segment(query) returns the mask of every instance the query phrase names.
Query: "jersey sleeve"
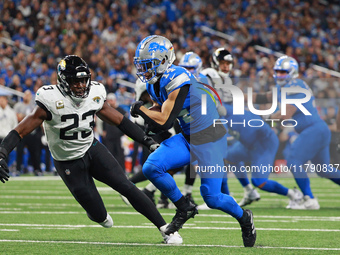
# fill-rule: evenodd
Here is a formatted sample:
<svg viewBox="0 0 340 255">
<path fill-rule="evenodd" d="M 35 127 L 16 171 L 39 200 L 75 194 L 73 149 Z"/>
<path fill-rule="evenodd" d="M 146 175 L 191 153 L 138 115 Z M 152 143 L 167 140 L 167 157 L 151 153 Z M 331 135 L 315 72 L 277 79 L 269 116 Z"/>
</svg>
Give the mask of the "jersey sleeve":
<svg viewBox="0 0 340 255">
<path fill-rule="evenodd" d="M 99 111 L 102 107 L 103 105 L 106 100 L 107 96 L 107 93 L 105 87 L 102 83 L 95 81 L 91 81 L 91 95 L 96 95 L 93 97 L 93 101 L 99 100 L 98 101 L 101 105 L 100 109 L 97 110 Z"/>
<path fill-rule="evenodd" d="M 174 69 L 170 68 L 170 72 L 163 74 L 164 79 L 163 82 L 165 85 L 164 87 L 168 95 L 173 91 L 184 86 L 185 85 L 190 84 L 190 73 L 187 73 L 185 69 L 183 68 L 178 68 Z"/>
<path fill-rule="evenodd" d="M 35 101 L 37 105 L 41 108 L 46 111 L 47 115 L 47 120 L 51 120 L 52 119 L 51 106 L 52 99 L 51 96 L 52 93 L 50 93 L 52 90 L 57 89 L 56 86 L 48 85 L 47 86 L 43 86 L 37 90 L 35 97 Z"/>
</svg>

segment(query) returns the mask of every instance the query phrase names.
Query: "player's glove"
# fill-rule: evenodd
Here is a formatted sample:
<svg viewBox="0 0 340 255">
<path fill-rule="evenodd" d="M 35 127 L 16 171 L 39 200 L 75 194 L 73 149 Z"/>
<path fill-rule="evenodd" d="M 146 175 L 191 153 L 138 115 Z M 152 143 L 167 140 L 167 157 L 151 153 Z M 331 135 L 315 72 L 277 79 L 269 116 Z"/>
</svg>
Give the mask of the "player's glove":
<svg viewBox="0 0 340 255">
<path fill-rule="evenodd" d="M 9 177 L 9 171 L 8 166 L 6 160 L 0 152 L 0 181 L 4 183 L 6 182 L 4 181 L 8 181 Z"/>
<path fill-rule="evenodd" d="M 223 105 L 219 105 L 217 108 L 218 113 L 220 117 L 226 116 L 227 115 L 227 111 L 225 107 Z"/>
<path fill-rule="evenodd" d="M 154 139 L 148 136 L 144 136 L 143 140 L 143 144 L 151 151 L 149 152 L 153 152 L 161 145 L 159 144 L 153 140 Z"/>
<path fill-rule="evenodd" d="M 131 106 L 130 111 L 131 116 L 135 117 L 136 119 L 140 114 L 139 115 L 140 111 L 140 107 L 144 104 L 143 101 L 138 101 L 134 102 Z"/>
</svg>

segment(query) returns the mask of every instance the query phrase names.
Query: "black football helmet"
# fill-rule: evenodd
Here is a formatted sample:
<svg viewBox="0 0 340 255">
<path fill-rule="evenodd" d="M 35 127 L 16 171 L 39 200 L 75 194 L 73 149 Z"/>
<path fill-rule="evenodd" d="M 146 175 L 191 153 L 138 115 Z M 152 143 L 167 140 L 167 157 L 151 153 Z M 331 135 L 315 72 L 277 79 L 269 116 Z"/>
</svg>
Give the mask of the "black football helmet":
<svg viewBox="0 0 340 255">
<path fill-rule="evenodd" d="M 82 99 L 87 97 L 89 93 L 91 84 L 91 73 L 89 68 L 86 62 L 81 58 L 75 55 L 68 55 L 60 61 L 57 67 L 57 82 L 60 87 L 72 98 L 77 99 Z M 82 88 L 74 89 L 74 85 L 80 82 L 81 82 L 87 85 Z"/>
<path fill-rule="evenodd" d="M 213 69 L 219 70 L 219 63 L 222 59 L 223 60 L 227 61 L 231 63 L 232 66 L 233 62 L 233 57 L 229 51 L 224 48 L 220 48 L 216 50 L 215 50 L 213 54 L 212 55 L 212 60 L 211 65 Z M 230 71 L 232 67 L 231 65 L 230 69 Z"/>
</svg>

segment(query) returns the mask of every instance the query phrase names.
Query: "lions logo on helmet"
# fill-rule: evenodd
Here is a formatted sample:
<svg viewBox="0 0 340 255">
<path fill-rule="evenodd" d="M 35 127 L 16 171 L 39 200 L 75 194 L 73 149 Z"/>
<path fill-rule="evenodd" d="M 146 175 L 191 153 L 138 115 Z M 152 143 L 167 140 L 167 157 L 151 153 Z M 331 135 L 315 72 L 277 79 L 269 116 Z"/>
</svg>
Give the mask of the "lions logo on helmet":
<svg viewBox="0 0 340 255">
<path fill-rule="evenodd" d="M 137 75 L 141 80 L 143 82 L 147 82 L 153 84 L 158 80 L 161 74 L 162 74 L 172 65 L 176 58 L 173 46 L 171 42 L 166 38 L 161 36 L 153 35 L 154 36 L 149 36 L 142 40 L 137 47 L 134 59 L 134 63 L 137 69 Z"/>
<path fill-rule="evenodd" d="M 275 80 L 278 85 L 282 86 L 288 83 L 293 79 L 294 79 L 298 77 L 298 73 L 299 67 L 297 61 L 293 58 L 286 55 L 277 59 L 274 66 L 273 71 L 274 69 L 274 74 L 273 76 Z M 282 71 L 286 72 L 286 75 L 278 75 L 277 71 Z"/>
<path fill-rule="evenodd" d="M 196 53 L 192 52 L 187 52 L 181 59 L 178 65 L 183 67 L 187 69 L 196 77 L 198 77 L 200 72 L 201 72 L 202 66 L 202 61 L 201 59 Z"/>
</svg>

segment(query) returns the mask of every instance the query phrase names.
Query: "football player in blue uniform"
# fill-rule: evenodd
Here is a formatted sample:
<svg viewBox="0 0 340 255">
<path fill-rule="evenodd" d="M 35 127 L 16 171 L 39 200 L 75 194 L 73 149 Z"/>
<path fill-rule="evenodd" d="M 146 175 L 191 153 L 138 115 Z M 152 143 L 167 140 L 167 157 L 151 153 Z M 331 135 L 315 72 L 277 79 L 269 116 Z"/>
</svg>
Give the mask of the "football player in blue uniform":
<svg viewBox="0 0 340 255">
<path fill-rule="evenodd" d="M 183 166 L 197 159 L 198 165 L 197 170 L 201 177 L 201 194 L 205 202 L 212 208 L 219 209 L 229 214 L 238 220 L 241 227 L 244 246 L 249 247 L 255 246 L 256 233 L 253 221 L 253 215 L 251 211 L 242 209 L 231 196 L 221 193 L 221 186 L 223 171 L 217 171 L 218 167 L 224 166 L 223 159 L 223 154 L 226 149 L 226 130 L 223 125 L 213 125 L 213 120 L 219 118 L 213 99 L 209 96 L 204 86 L 192 80 L 192 74 L 182 67 L 173 65 L 175 58 L 173 45 L 167 38 L 160 36 L 148 36 L 140 42 L 136 50 L 134 62 L 137 69 L 137 74 L 141 80 L 147 82 L 147 90 L 156 105 L 161 106 L 161 112 L 149 110 L 136 101 L 131 107 L 131 116 L 141 115 L 149 125 L 156 130 L 168 129 L 177 117 L 183 132 L 164 141 L 156 151 L 150 155 L 143 167 L 143 172 L 147 178 L 175 204 L 177 211 L 167 229 L 171 232 L 180 229 L 188 219 L 194 217 L 197 212 L 196 207 L 182 195 L 174 180 L 167 171 L 172 168 Z M 206 101 L 206 105 L 209 110 L 209 114 L 202 114 L 202 97 Z"/>
<path fill-rule="evenodd" d="M 329 148 L 331 136 L 330 130 L 326 124 L 320 117 L 315 106 L 314 97 L 308 85 L 302 80 L 298 78 L 298 63 L 294 58 L 287 56 L 283 56 L 276 60 L 274 68 L 274 77 L 276 81 L 276 87 L 278 90 L 278 99 L 279 103 L 283 99 L 281 89 L 285 88 L 289 89 L 289 93 L 284 94 L 285 98 L 302 102 L 306 96 L 310 91 L 311 98 L 306 103 L 287 104 L 285 115 L 282 109 L 271 115 L 270 119 L 276 119 L 285 120 L 292 119 L 292 123 L 295 127 L 296 132 L 299 134 L 296 140 L 292 143 L 290 152 L 287 158 L 287 166 L 291 168 L 296 181 L 304 196 L 302 203 L 290 204 L 287 208 L 296 209 L 319 209 L 320 207 L 316 198 L 314 197 L 310 187 L 310 181 L 303 165 L 310 159 L 312 163 L 316 168 L 323 167 L 322 171 L 316 171 L 319 176 L 327 178 L 340 185 L 340 172 L 330 166 L 330 159 Z M 253 93 L 253 102 L 258 103 L 268 103 L 272 102 L 273 92 L 265 93 Z M 309 116 L 305 110 L 311 114 Z"/>
<path fill-rule="evenodd" d="M 238 205 L 244 206 L 260 199 L 259 193 L 254 189 L 252 185 L 259 188 L 263 190 L 287 196 L 294 201 L 299 198 L 299 194 L 295 191 L 287 188 L 275 181 L 268 179 L 270 172 L 269 166 L 272 166 L 274 161 L 279 144 L 278 138 L 268 124 L 264 123 L 260 117 L 245 109 L 244 115 L 234 115 L 233 103 L 233 98 L 228 86 L 232 85 L 232 80 L 228 77 L 233 65 L 233 57 L 227 49 L 223 48 L 219 48 L 212 54 L 212 68 L 205 69 L 204 72 L 209 78 L 210 83 L 216 90 L 222 99 L 226 114 L 220 116 L 227 121 L 228 131 L 231 134 L 237 134 L 237 141 L 228 147 L 227 154 L 225 158 L 226 162 L 236 166 L 236 171 L 234 172 L 244 189 L 244 196 Z M 243 162 L 247 162 L 251 163 L 252 168 L 257 170 L 252 171 L 252 184 L 250 182 L 247 176 L 247 172 L 242 168 Z M 255 120 L 256 123 L 262 122 L 265 124 L 249 126 L 248 123 Z M 261 166 L 267 166 L 266 170 Z M 224 186 L 228 186 L 225 182 Z"/>
<path fill-rule="evenodd" d="M 242 166 L 244 161 L 251 163 L 251 181 L 254 186 L 262 190 L 278 194 L 289 197 L 291 203 L 295 203 L 302 198 L 301 192 L 295 189 L 290 189 L 273 180 L 268 179 L 272 168 L 279 145 L 279 141 L 277 136 L 270 126 L 261 119 L 261 117 L 246 110 L 245 111 L 244 115 L 233 115 L 233 105 L 225 103 L 227 114 L 225 117 L 228 122 L 228 128 L 238 135 L 238 140 L 232 145 L 228 147 L 226 159 L 229 163 L 236 166 L 236 171 L 233 171 L 245 190 L 245 195 L 238 205 L 243 206 L 251 204 L 252 202 L 260 199 L 260 197 L 256 196 L 248 179 L 246 169 Z M 256 124 L 249 126 L 251 122 Z"/>
</svg>

